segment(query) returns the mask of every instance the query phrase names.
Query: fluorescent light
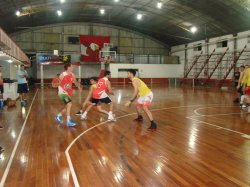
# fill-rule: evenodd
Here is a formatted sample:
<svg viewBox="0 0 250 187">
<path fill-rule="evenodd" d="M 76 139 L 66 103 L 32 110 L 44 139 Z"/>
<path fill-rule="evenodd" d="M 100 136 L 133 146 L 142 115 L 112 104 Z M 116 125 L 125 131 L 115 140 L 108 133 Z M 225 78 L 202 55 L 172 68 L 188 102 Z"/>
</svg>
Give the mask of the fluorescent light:
<svg viewBox="0 0 250 187">
<path fill-rule="evenodd" d="M 64 0 L 60 0 L 61 3 L 64 3 L 66 1 Z"/>
<path fill-rule="evenodd" d="M 140 20 L 142 19 L 142 14 L 137 14 L 137 19 Z"/>
<path fill-rule="evenodd" d="M 103 14 L 105 13 L 105 9 L 100 9 L 100 13 Z"/>
<path fill-rule="evenodd" d="M 114 2 L 119 2 L 119 0 L 114 0 Z"/>
<path fill-rule="evenodd" d="M 11 59 L 7 60 L 8 63 L 13 63 L 13 60 L 9 60 Z"/>
<path fill-rule="evenodd" d="M 62 11 L 61 10 L 57 10 L 57 15 L 60 16 L 62 15 Z"/>
<path fill-rule="evenodd" d="M 157 2 L 157 8 L 160 9 L 162 8 L 162 2 Z"/>
<path fill-rule="evenodd" d="M 194 27 L 190 27 L 192 28 L 190 29 L 192 33 L 198 32 L 197 31 L 197 27 L 193 26 Z"/>
<path fill-rule="evenodd" d="M 16 16 L 20 16 L 21 14 L 21 13 L 18 9 L 16 12 Z"/>
</svg>

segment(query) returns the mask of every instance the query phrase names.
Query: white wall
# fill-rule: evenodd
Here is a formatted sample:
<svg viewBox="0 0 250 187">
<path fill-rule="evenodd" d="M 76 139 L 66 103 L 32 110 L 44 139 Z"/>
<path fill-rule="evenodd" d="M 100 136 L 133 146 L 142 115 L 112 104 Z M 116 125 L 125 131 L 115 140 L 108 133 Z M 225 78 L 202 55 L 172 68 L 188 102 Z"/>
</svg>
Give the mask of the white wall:
<svg viewBox="0 0 250 187">
<path fill-rule="evenodd" d="M 16 73 L 18 68 L 17 67 L 15 64 L 11 64 L 5 61 L 1 61 L 0 59 L 0 65 L 2 66 L 2 70 L 3 78 L 9 78 L 13 80 L 14 79 L 16 79 Z"/>
<path fill-rule="evenodd" d="M 79 37 L 79 35 L 107 36 L 110 36 L 111 43 L 115 46 L 117 46 L 120 54 L 138 54 L 167 55 L 169 51 L 168 47 L 164 43 L 149 36 L 125 28 L 109 25 L 94 23 L 64 23 L 60 24 L 56 24 L 43 26 L 39 27 L 35 27 L 18 32 L 12 34 L 12 39 L 26 52 L 50 52 L 57 48 L 60 51 L 72 53 L 80 53 L 80 44 L 72 44 L 68 43 L 68 36 L 74 36 Z"/>
<path fill-rule="evenodd" d="M 211 54 L 215 48 L 215 54 L 210 58 L 207 68 L 208 68 L 208 74 L 210 74 L 215 66 L 216 63 L 224 52 L 229 48 L 228 52 L 226 54 L 216 70 L 213 75 L 211 79 L 222 79 L 229 67 L 233 64 L 234 53 L 235 49 L 238 55 L 241 52 L 245 45 L 247 45 L 247 49 L 243 52 L 237 63 L 238 68 L 240 65 L 250 63 L 250 31 L 247 31 L 238 33 L 236 37 L 231 34 L 218 37 L 210 38 L 208 44 L 208 49 L 204 40 L 188 43 L 186 46 L 184 45 L 173 46 L 171 49 L 171 54 L 175 56 L 179 56 L 182 63 L 185 62 L 185 49 L 186 51 L 187 63 L 186 70 L 190 67 L 196 56 L 202 53 L 202 55 L 192 70 L 189 74 L 188 78 L 193 78 L 197 73 L 204 63 L 207 57 L 206 56 L 207 54 Z M 224 40 L 228 40 L 228 47 L 217 47 L 217 43 Z M 201 43 L 202 45 L 202 51 L 194 51 L 195 45 Z M 198 78 L 204 78 L 208 76 L 203 71 Z M 232 70 L 227 79 L 231 79 L 233 75 L 233 71 Z"/>
<path fill-rule="evenodd" d="M 99 64 L 92 65 L 94 64 L 90 65 L 81 65 L 81 78 L 87 78 L 91 77 L 96 76 L 98 77 L 101 69 L 101 65 Z M 62 65 L 44 65 L 43 68 L 44 74 L 44 78 L 54 78 L 58 73 L 62 73 L 64 70 L 64 66 Z M 79 75 L 78 70 L 79 66 L 74 66 L 74 73 L 78 79 Z M 40 73 L 40 65 L 38 65 L 37 68 L 37 78 L 39 79 L 41 78 Z"/>
<path fill-rule="evenodd" d="M 109 67 L 111 72 L 112 78 L 118 78 L 120 74 L 119 75 L 118 69 L 139 69 L 139 76 L 142 78 L 171 78 L 182 77 L 184 68 L 183 69 L 183 64 L 174 64 L 172 65 L 166 64 L 124 64 L 110 64 L 110 66 Z"/>
</svg>

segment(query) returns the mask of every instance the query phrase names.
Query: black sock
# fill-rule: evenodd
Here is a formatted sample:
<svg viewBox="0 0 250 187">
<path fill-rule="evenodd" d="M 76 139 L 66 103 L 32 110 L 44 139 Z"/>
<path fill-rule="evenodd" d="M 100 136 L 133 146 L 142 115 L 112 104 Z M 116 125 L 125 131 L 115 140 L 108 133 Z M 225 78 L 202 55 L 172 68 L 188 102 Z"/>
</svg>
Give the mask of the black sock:
<svg viewBox="0 0 250 187">
<path fill-rule="evenodd" d="M 140 119 L 143 118 L 142 115 L 138 115 L 139 120 Z"/>
</svg>

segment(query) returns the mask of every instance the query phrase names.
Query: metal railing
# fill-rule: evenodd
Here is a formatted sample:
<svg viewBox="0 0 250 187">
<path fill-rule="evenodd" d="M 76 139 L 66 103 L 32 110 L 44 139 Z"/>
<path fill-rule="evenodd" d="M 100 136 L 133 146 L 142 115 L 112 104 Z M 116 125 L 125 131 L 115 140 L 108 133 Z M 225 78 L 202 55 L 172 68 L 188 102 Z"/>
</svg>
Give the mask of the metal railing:
<svg viewBox="0 0 250 187">
<path fill-rule="evenodd" d="M 12 39 L 3 31 L 1 27 L 0 28 L 0 51 L 1 51 L 7 55 L 13 58 L 26 64 L 26 65 L 30 65 L 30 61 L 28 57 L 26 55 Z"/>
</svg>

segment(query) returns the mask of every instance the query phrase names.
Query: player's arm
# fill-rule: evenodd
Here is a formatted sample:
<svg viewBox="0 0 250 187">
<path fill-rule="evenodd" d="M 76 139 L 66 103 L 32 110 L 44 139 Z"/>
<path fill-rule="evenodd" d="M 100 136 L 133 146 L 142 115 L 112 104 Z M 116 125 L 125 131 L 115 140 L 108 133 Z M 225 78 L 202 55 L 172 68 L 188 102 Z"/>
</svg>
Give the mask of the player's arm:
<svg viewBox="0 0 250 187">
<path fill-rule="evenodd" d="M 138 87 L 139 89 L 139 80 L 135 80 L 137 81 L 133 81 L 132 83 L 134 90 L 133 94 L 130 100 L 131 101 L 129 101 L 124 105 L 126 106 L 130 106 L 132 103 L 137 97 L 139 91 Z"/>
<path fill-rule="evenodd" d="M 240 77 L 238 82 L 237 89 L 241 88 L 240 87 L 241 81 L 243 76 L 243 72 L 240 72 Z"/>
<path fill-rule="evenodd" d="M 26 74 L 21 74 L 19 70 L 18 72 L 18 76 L 21 78 L 25 78 L 26 76 Z"/>
<path fill-rule="evenodd" d="M 114 95 L 111 85 L 110 81 L 108 79 L 106 83 L 107 83 L 107 86 L 109 94 Z"/>
<path fill-rule="evenodd" d="M 82 88 L 80 82 L 77 81 L 74 75 L 73 74 L 74 79 L 73 77 L 73 83 L 77 86 L 80 91 L 82 90 Z"/>
<path fill-rule="evenodd" d="M 64 73 L 61 73 L 59 77 L 59 80 L 62 81 L 64 76 Z"/>
<path fill-rule="evenodd" d="M 249 69 L 250 71 L 249 67 L 245 72 L 245 80 L 248 80 L 249 74 Z M 243 93 L 245 90 L 245 88 L 247 84 L 243 84 Z"/>
</svg>

